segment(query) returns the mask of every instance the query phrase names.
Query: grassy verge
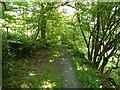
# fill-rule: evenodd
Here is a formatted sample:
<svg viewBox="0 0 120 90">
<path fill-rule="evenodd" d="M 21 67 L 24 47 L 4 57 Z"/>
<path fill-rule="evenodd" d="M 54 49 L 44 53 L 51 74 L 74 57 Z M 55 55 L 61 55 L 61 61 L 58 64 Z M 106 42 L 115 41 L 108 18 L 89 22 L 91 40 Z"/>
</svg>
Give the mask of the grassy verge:
<svg viewBox="0 0 120 90">
<path fill-rule="evenodd" d="M 100 80 L 99 80 L 101 75 L 97 73 L 97 71 L 93 68 L 86 66 L 88 65 L 83 64 L 79 58 L 76 58 L 72 57 L 73 68 L 74 67 L 76 69 L 77 77 L 80 83 L 80 87 L 83 88 L 100 88 Z"/>
<path fill-rule="evenodd" d="M 12 61 L 10 64 L 10 68 L 8 67 L 10 69 L 8 73 L 6 74 L 5 75 L 3 82 L 3 87 L 6 88 L 61 88 L 62 86 L 61 72 L 61 68 L 59 64 L 60 60 L 59 62 L 59 53 L 57 51 L 53 51 L 52 54 L 44 58 L 43 58 L 42 62 L 40 62 L 35 60 L 34 63 L 30 64 L 32 61 L 30 60 L 26 60 Z M 6 68 L 4 71 L 7 70 Z"/>
</svg>

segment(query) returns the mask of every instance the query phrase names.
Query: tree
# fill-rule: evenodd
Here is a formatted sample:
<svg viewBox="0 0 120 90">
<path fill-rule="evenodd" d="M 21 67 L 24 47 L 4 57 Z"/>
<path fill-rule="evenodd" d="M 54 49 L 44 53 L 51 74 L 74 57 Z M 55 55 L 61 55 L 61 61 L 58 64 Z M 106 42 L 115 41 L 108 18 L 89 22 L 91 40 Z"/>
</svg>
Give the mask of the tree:
<svg viewBox="0 0 120 90">
<path fill-rule="evenodd" d="M 102 72 L 103 72 L 104 68 L 107 64 L 109 60 L 109 58 L 113 56 L 114 53 L 118 50 L 120 46 L 119 45 L 120 32 L 118 30 L 120 21 L 119 12 L 120 10 L 119 3 L 107 3 L 97 2 L 96 4 L 92 2 L 92 3 L 87 5 L 78 2 L 78 3 L 75 4 L 75 7 L 78 12 L 76 13 L 80 29 L 84 38 L 88 51 L 88 60 L 90 60 L 96 68 Z M 89 34 L 88 40 L 87 38 L 84 31 L 86 29 L 85 26 L 87 27 L 87 30 Z M 91 7 L 90 9 L 88 8 L 87 7 L 87 6 Z M 84 18 L 85 17 L 88 19 L 84 20 Z M 102 63 L 102 64 L 99 63 L 103 62 Z M 92 16 L 89 16 L 90 15 Z"/>
<path fill-rule="evenodd" d="M 46 32 L 46 30 L 47 26 L 46 28 L 47 24 L 47 20 L 49 20 L 49 18 L 54 18 L 53 13 L 50 12 L 55 12 L 57 9 L 59 7 L 66 4 L 67 3 L 61 3 L 59 4 L 55 2 L 49 3 L 51 2 L 42 2 L 40 3 L 39 4 L 40 9 L 38 17 L 39 18 L 38 21 L 38 27 L 37 32 L 35 38 L 36 39 L 39 33 L 40 30 L 41 32 L 41 38 L 44 39 L 45 39 L 46 35 L 45 36 Z"/>
</svg>

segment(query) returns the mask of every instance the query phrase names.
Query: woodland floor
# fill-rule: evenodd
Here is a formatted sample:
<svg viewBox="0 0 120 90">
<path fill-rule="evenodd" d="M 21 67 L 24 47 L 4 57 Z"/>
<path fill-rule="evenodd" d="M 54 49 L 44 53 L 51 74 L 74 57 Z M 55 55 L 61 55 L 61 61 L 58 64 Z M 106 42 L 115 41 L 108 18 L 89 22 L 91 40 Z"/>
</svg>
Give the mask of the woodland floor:
<svg viewBox="0 0 120 90">
<path fill-rule="evenodd" d="M 57 48 L 50 48 L 49 50 L 47 49 L 42 49 L 37 51 L 34 55 L 30 61 L 31 61 L 30 66 L 31 70 L 30 68 L 31 71 L 30 72 L 34 73 L 38 73 L 42 72 L 46 70 L 46 68 L 48 68 L 47 71 L 49 72 L 45 73 L 49 75 L 48 76 L 47 80 L 52 81 L 50 82 L 54 81 L 52 79 L 54 77 L 56 77 L 56 79 L 54 79 L 55 84 L 56 82 L 56 86 L 58 81 L 60 82 L 58 83 L 62 85 L 59 85 L 56 87 L 60 87 L 62 86 L 62 88 L 79 88 L 79 82 L 77 80 L 76 74 L 72 66 L 72 64 L 70 60 L 70 58 L 68 54 L 63 47 L 59 47 Z M 42 78 L 43 81 L 46 78 Z M 33 70 L 33 66 L 34 68 L 36 70 Z M 52 75 L 51 73 L 52 70 Z M 56 75 L 57 74 L 59 75 Z"/>
<path fill-rule="evenodd" d="M 87 88 L 91 87 L 93 88 L 97 88 L 101 85 L 100 82 L 99 78 L 101 77 L 94 69 L 84 65 L 84 64 L 81 63 L 80 59 L 75 59 L 71 57 L 63 46 L 55 46 L 57 47 L 42 48 L 38 50 L 35 53 L 34 52 L 30 58 L 22 59 L 21 59 L 18 61 L 12 61 L 13 65 L 12 63 L 10 67 L 11 72 L 10 75 L 9 75 L 6 70 L 6 73 L 4 78 L 7 80 L 3 80 L 3 87 L 8 87 L 27 88 L 78 88 L 83 87 Z M 77 71 L 79 68 L 80 72 L 78 73 Z M 104 80 L 103 83 L 105 82 Z M 78 64 L 79 62 L 79 66 Z"/>
</svg>

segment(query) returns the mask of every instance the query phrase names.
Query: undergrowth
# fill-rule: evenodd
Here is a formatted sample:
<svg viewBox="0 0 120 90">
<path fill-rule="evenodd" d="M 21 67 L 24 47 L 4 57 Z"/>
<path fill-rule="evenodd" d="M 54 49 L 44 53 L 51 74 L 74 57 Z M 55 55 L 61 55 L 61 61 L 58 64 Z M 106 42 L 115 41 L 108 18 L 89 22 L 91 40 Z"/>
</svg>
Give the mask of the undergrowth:
<svg viewBox="0 0 120 90">
<path fill-rule="evenodd" d="M 86 65 L 81 62 L 81 59 L 77 58 L 72 57 L 74 58 L 72 58 L 73 67 L 76 69 L 77 77 L 80 83 L 80 87 L 83 88 L 100 88 L 100 76 L 102 76 L 98 73 L 97 72 L 95 69 L 90 67 Z"/>
<path fill-rule="evenodd" d="M 29 64 L 32 62 L 30 58 L 28 59 L 24 59 L 26 58 L 16 60 L 16 58 L 15 57 L 11 57 L 10 60 L 8 58 L 4 58 L 6 62 L 3 63 L 5 63 L 3 67 L 3 88 L 61 88 L 62 86 L 61 72 L 61 68 L 59 66 L 58 68 L 59 62 L 59 54 L 58 52 L 53 50 L 52 54 L 49 56 L 44 58 L 42 62 L 39 62 L 41 64 L 37 65 L 39 64 Z M 37 63 L 38 63 L 38 61 L 36 62 Z M 40 69 L 39 67 L 40 65 Z"/>
</svg>

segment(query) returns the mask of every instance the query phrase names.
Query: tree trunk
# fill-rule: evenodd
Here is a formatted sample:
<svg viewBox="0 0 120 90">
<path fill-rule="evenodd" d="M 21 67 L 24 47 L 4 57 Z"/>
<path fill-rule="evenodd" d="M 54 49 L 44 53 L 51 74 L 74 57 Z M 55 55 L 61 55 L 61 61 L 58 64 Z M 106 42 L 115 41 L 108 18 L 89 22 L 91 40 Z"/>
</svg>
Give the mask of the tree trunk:
<svg viewBox="0 0 120 90">
<path fill-rule="evenodd" d="M 9 37 L 8 26 L 7 28 L 6 26 L 7 32 L 7 40 Z"/>
<path fill-rule="evenodd" d="M 35 36 L 35 40 L 36 40 L 38 35 L 40 31 L 40 18 L 38 21 L 38 27 L 37 32 Z"/>
<path fill-rule="evenodd" d="M 46 35 L 45 37 L 46 31 L 46 24 L 47 18 L 45 14 L 45 9 L 44 5 L 41 5 L 41 8 L 43 12 L 41 14 L 41 38 L 44 39 L 45 39 Z"/>
<path fill-rule="evenodd" d="M 108 62 L 108 58 L 104 58 L 103 62 L 99 69 L 99 71 L 103 72 L 104 70 L 105 65 L 106 66 Z"/>
<path fill-rule="evenodd" d="M 44 39 L 45 39 L 46 35 L 45 36 L 46 32 L 46 17 L 45 15 L 42 19 L 41 24 L 42 25 L 41 28 L 41 38 Z"/>
</svg>

